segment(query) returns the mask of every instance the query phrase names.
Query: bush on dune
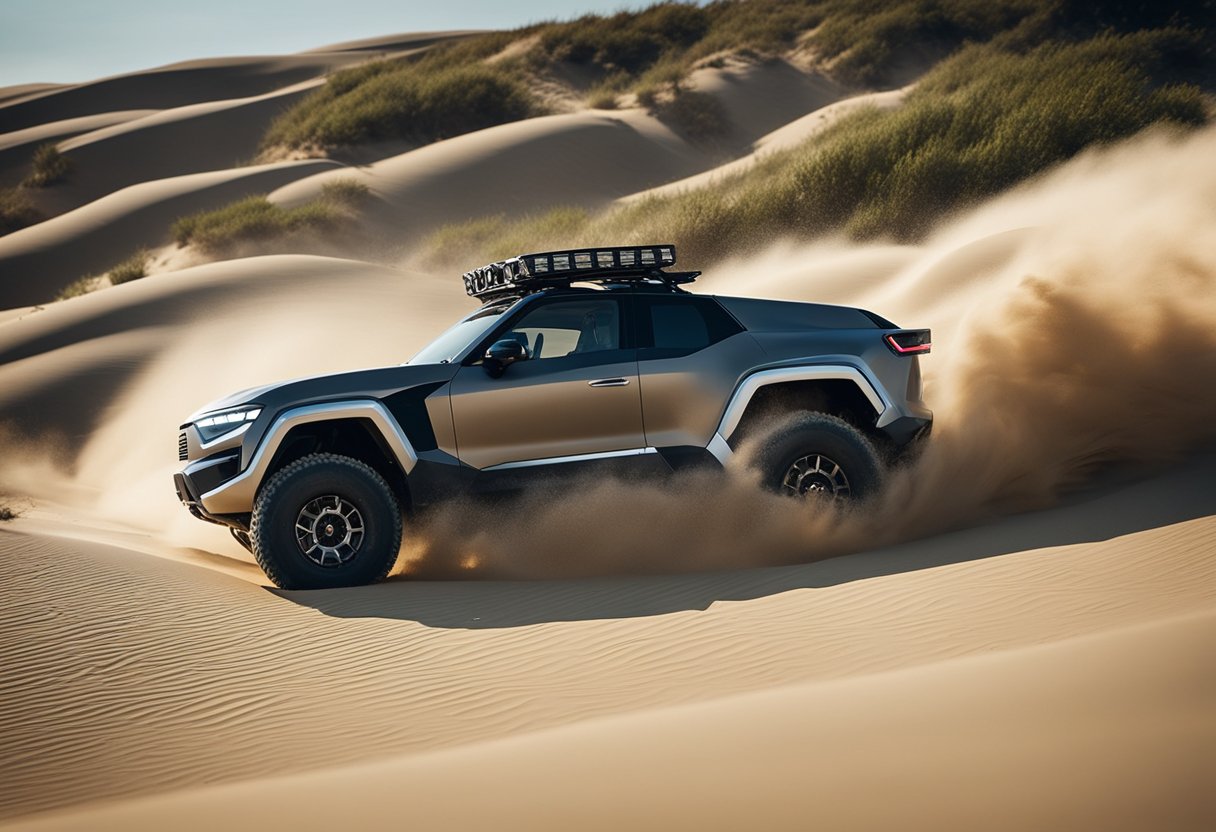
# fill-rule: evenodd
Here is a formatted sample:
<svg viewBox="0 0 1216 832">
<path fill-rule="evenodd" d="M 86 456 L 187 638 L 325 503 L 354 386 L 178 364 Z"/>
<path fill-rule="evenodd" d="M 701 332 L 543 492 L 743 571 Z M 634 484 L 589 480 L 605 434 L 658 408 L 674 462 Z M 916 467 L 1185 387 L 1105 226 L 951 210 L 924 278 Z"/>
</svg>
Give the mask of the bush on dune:
<svg viewBox="0 0 1216 832">
<path fill-rule="evenodd" d="M 682 195 L 646 199 L 556 230 L 542 219 L 480 221 L 466 246 L 449 228 L 432 239 L 474 261 L 510 254 L 497 240 L 531 240 L 522 248 L 567 247 L 612 241 L 621 243 L 674 240 L 688 259 L 701 261 L 756 247 L 777 236 L 811 237 L 841 231 L 857 239 L 884 236 L 906 241 L 926 234 L 943 216 L 1014 185 L 1091 146 L 1127 137 L 1153 124 L 1198 125 L 1206 120 L 1206 103 L 1199 89 L 1185 84 L 1155 84 L 1153 74 L 1195 43 L 1195 35 L 1168 30 L 1120 36 L 1107 35 L 1076 43 L 1049 43 L 1024 52 L 1003 51 L 998 45 L 970 46 L 929 73 L 898 110 L 859 110 L 798 148 L 771 156 L 746 173 Z M 425 248 L 436 257 L 433 241 Z"/>
<path fill-rule="evenodd" d="M 539 114 L 544 111 L 525 83 L 511 74 L 480 65 L 435 67 L 429 64 L 387 61 L 337 73 L 329 83 L 278 118 L 267 133 L 262 147 L 312 147 L 330 148 L 374 141 L 399 139 L 420 145 Z"/>
<path fill-rule="evenodd" d="M 26 187 L 47 187 L 64 180 L 71 170 L 71 161 L 59 151 L 57 146 L 53 143 L 47 143 L 37 147 L 32 160 L 32 171 L 22 184 Z"/>
<path fill-rule="evenodd" d="M 172 235 L 179 246 L 194 245 L 205 252 L 218 254 L 244 243 L 263 242 L 283 238 L 301 231 L 327 232 L 335 230 L 347 224 L 355 215 L 359 203 L 370 195 L 367 186 L 352 179 L 340 179 L 326 183 L 319 198 L 294 207 L 286 208 L 272 203 L 264 196 L 248 197 L 218 209 L 183 217 L 173 225 Z"/>
<path fill-rule="evenodd" d="M 27 195 L 19 188 L 0 188 L 0 237 L 35 224 L 44 218 L 34 206 Z"/>
<path fill-rule="evenodd" d="M 100 287 L 101 278 L 94 275 L 87 275 L 74 281 L 61 289 L 56 296 L 55 300 L 67 300 L 76 297 L 82 296 L 95 290 Z"/>
<path fill-rule="evenodd" d="M 141 249 L 111 269 L 106 273 L 112 285 L 117 285 L 133 281 L 147 276 L 147 270 L 151 260 L 151 253 L 145 249 Z"/>
</svg>

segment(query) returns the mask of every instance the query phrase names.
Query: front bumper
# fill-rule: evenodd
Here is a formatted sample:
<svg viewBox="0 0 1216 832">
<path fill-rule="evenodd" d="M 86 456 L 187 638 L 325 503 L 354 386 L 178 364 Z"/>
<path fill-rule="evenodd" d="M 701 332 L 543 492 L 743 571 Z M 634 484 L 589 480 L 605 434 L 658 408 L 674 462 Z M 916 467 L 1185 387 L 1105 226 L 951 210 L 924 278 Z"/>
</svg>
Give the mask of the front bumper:
<svg viewBox="0 0 1216 832">
<path fill-rule="evenodd" d="M 220 486 L 239 475 L 239 450 L 224 452 L 205 459 L 195 461 L 173 476 L 174 486 L 178 499 L 189 512 L 196 518 L 223 525 L 242 527 L 241 519 L 223 515 L 215 515 L 207 511 L 202 501 L 202 495 Z"/>
</svg>

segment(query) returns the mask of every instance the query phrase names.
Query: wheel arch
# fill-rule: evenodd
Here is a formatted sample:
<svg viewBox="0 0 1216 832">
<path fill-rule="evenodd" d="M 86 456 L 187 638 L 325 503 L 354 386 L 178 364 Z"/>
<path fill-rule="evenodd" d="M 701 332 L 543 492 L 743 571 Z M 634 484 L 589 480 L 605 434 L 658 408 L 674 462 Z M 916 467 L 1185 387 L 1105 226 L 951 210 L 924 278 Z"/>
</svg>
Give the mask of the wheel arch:
<svg viewBox="0 0 1216 832">
<path fill-rule="evenodd" d="M 792 367 L 759 372 L 745 379 L 737 389 L 721 422 L 719 433 L 734 449 L 759 427 L 780 414 L 794 412 L 818 412 L 836 416 L 857 429 L 881 447 L 887 444 L 888 438 L 876 425 L 889 404 L 879 388 L 856 367 Z"/>
<path fill-rule="evenodd" d="M 284 434 L 260 479 L 258 490 L 278 471 L 299 459 L 315 453 L 329 453 L 352 458 L 365 463 L 386 480 L 404 511 L 412 509 L 407 477 L 386 439 L 373 421 L 366 417 L 345 417 L 302 423 L 292 427 Z"/>
</svg>

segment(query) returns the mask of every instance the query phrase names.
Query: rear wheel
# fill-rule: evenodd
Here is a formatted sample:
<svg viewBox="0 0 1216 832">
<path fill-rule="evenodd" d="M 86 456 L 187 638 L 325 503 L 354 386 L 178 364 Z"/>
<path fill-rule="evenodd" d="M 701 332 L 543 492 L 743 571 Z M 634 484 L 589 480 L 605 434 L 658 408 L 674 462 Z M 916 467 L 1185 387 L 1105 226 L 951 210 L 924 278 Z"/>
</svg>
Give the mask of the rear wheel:
<svg viewBox="0 0 1216 832">
<path fill-rule="evenodd" d="M 765 487 L 777 493 L 800 498 L 817 497 L 837 501 L 856 501 L 870 496 L 879 489 L 883 467 L 873 443 L 855 428 L 837 417 L 819 413 L 806 413 L 790 420 L 763 438 L 754 459 Z"/>
<path fill-rule="evenodd" d="M 401 508 L 385 480 L 369 466 L 352 458 L 331 454 L 312 454 L 285 466 L 265 483 L 255 502 L 250 532 L 251 548 L 260 566 L 277 586 L 286 589 L 311 589 L 363 585 L 383 579 L 391 568 L 400 548 L 402 525 Z"/>
</svg>

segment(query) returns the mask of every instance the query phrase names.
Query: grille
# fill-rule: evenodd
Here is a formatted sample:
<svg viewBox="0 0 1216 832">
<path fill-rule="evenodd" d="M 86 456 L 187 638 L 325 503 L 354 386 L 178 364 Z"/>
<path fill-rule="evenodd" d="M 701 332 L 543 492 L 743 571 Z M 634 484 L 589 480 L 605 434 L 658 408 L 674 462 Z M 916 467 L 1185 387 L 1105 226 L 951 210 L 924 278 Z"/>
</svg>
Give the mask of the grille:
<svg viewBox="0 0 1216 832">
<path fill-rule="evenodd" d="M 188 444 L 186 432 L 180 432 L 178 439 L 178 455 L 179 461 L 184 461 L 188 459 Z"/>
</svg>

